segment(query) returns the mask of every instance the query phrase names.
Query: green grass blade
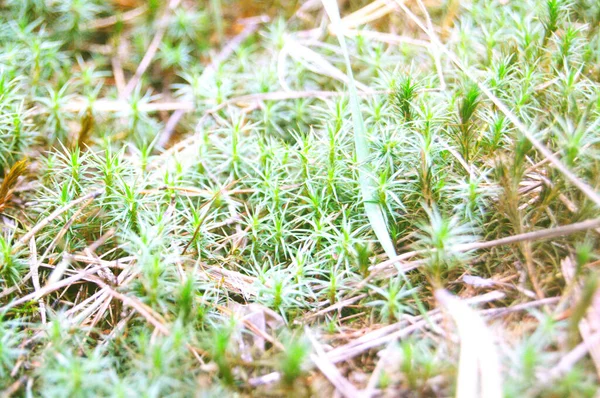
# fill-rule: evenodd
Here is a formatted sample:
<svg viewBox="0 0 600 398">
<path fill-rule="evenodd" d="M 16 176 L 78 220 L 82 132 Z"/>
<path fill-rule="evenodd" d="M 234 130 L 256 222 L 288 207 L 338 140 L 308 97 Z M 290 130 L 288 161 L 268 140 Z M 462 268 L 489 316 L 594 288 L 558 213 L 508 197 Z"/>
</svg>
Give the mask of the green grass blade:
<svg viewBox="0 0 600 398">
<path fill-rule="evenodd" d="M 360 104 L 355 82 L 353 76 L 348 49 L 344 37 L 339 28 L 341 24 L 339 9 L 336 0 L 321 0 L 330 19 L 339 41 L 346 64 L 348 79 L 349 100 L 353 125 L 356 154 L 359 165 L 359 182 L 366 213 L 372 228 L 378 240 L 386 253 L 390 258 L 396 255 L 394 245 L 390 237 L 382 211 L 379 205 L 373 202 L 374 183 L 370 177 L 372 170 L 368 163 L 369 153 L 369 149 L 366 130 L 360 108 Z"/>
<path fill-rule="evenodd" d="M 339 10 L 336 0 L 321 0 L 329 17 L 343 52 L 348 76 L 349 100 L 354 130 L 354 135 L 357 158 L 359 165 L 359 182 L 367 216 L 371 226 L 377 238 L 388 257 L 392 258 L 396 256 L 396 250 L 389 234 L 385 220 L 380 206 L 373 201 L 374 184 L 370 177 L 373 171 L 368 161 L 369 155 L 369 149 L 365 125 L 360 108 L 360 104 L 353 75 L 347 46 L 340 28 L 341 22 Z M 405 273 L 399 267 L 400 273 L 408 287 L 420 313 L 430 322 L 423 304 Z"/>
</svg>

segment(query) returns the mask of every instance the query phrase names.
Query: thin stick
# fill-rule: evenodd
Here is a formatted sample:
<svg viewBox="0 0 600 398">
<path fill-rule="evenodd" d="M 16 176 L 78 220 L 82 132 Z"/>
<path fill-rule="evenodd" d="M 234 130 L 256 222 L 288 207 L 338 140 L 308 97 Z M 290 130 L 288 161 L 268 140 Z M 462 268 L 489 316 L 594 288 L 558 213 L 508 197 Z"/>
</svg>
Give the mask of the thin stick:
<svg viewBox="0 0 600 398">
<path fill-rule="evenodd" d="M 556 169 L 560 171 L 570 182 L 578 188 L 591 200 L 600 208 L 600 195 L 590 186 L 570 171 L 545 145 L 534 136 L 534 133 L 530 132 L 527 128 L 490 90 L 477 80 L 476 83 L 480 89 L 505 115 L 531 143 L 534 147 L 552 163 Z M 460 62 L 454 55 L 449 58 L 455 63 Z M 462 70 L 469 76 L 465 69 Z"/>
<path fill-rule="evenodd" d="M 369 349 L 386 343 L 404 335 L 408 335 L 417 330 L 422 326 L 431 326 L 431 324 L 420 316 L 412 320 L 417 322 L 407 327 L 400 329 L 405 325 L 405 321 L 400 322 L 377 329 L 366 334 L 343 346 L 334 349 L 326 353 L 328 359 L 332 362 L 338 362 L 349 359 L 358 355 Z M 464 300 L 470 304 L 474 304 L 493 301 L 501 299 L 506 296 L 500 292 L 492 292 Z M 254 386 L 272 383 L 280 380 L 280 374 L 277 372 L 273 372 L 257 378 L 250 379 L 250 384 Z M 435 319 L 440 319 L 442 315 L 438 308 L 428 312 L 428 316 L 438 317 Z"/>
<path fill-rule="evenodd" d="M 304 317 L 303 321 L 307 321 L 313 318 L 318 317 L 332 311 L 340 309 L 352 304 L 368 296 L 365 294 L 360 294 L 360 295 L 338 302 L 335 304 L 321 310 L 317 312 Z"/>
<path fill-rule="evenodd" d="M 457 250 L 466 251 L 490 248 L 496 246 L 507 245 L 527 241 L 532 241 L 545 240 L 568 235 L 600 227 L 600 218 L 597 218 L 577 223 L 569 224 L 563 226 L 536 231 L 521 234 L 498 239 L 492 241 L 471 243 L 457 246 Z"/>
<path fill-rule="evenodd" d="M 327 355 L 331 362 L 336 363 L 346 361 L 359 355 L 368 350 L 398 339 L 408 336 L 424 327 L 428 327 L 430 322 L 437 322 L 442 318 L 442 314 L 438 313 L 433 315 L 429 315 L 429 320 L 424 319 L 397 331 L 372 340 L 367 341 L 359 345 L 347 347 L 353 343 L 350 343 L 344 346 L 337 347 L 333 350 L 328 352 Z"/>
<path fill-rule="evenodd" d="M 481 310 L 481 313 L 491 318 L 496 317 L 502 316 L 511 313 L 521 311 L 526 309 L 558 303 L 560 301 L 560 297 L 548 297 L 550 298 L 545 298 L 514 305 L 507 307 L 493 308 Z"/>
<path fill-rule="evenodd" d="M 83 29 L 87 29 L 91 30 L 107 28 L 116 24 L 120 22 L 127 22 L 132 20 L 144 14 L 148 9 L 147 5 L 143 5 L 132 10 L 125 12 L 120 15 L 114 15 L 104 18 L 100 18 L 92 21 Z"/>
<path fill-rule="evenodd" d="M 467 251 L 491 248 L 491 247 L 514 244 L 526 241 L 532 241 L 545 240 L 568 235 L 600 227 L 600 218 L 569 224 L 563 226 L 525 233 L 485 242 L 480 242 L 458 245 L 451 249 L 455 251 Z M 432 252 L 429 250 L 418 250 L 401 254 L 369 268 L 373 271 L 384 269 L 398 262 L 420 255 L 426 254 Z"/>
<path fill-rule="evenodd" d="M 134 75 L 128 83 L 122 95 L 126 98 L 130 95 L 139 82 L 142 76 L 150 65 L 159 47 L 166 32 L 168 19 L 171 9 L 174 9 L 179 4 L 180 0 L 171 0 L 164 14 L 158 22 L 158 27 L 152 40 Z"/>
<path fill-rule="evenodd" d="M 166 26 L 161 26 L 157 31 L 147 50 L 134 75 L 127 84 L 123 92 L 123 97 L 127 99 L 139 82 L 142 76 L 152 61 L 159 47 L 163 37 L 166 31 Z"/>
<path fill-rule="evenodd" d="M 443 318 L 443 314 L 437 309 L 427 312 L 429 321 L 420 316 L 416 318 L 416 322 L 402 329 L 398 329 L 403 323 L 403 321 L 369 333 L 343 346 L 337 347 L 327 353 L 328 358 L 334 363 L 345 361 L 357 356 L 370 349 L 407 336 L 423 328 L 431 327 L 431 322 L 436 322 Z M 485 315 L 487 311 L 493 316 L 499 314 L 500 310 L 510 312 L 524 310 L 536 306 L 544 305 L 558 301 L 559 298 L 546 298 L 548 299 L 538 300 L 517 306 L 514 309 L 510 307 L 493 309 L 495 312 L 491 310 L 484 310 L 480 312 Z M 488 296 L 484 301 L 491 301 L 499 299 L 505 296 L 497 292 L 493 292 L 494 294 Z M 481 297 L 473 297 L 475 298 L 465 300 L 466 303 L 482 302 Z"/>
<path fill-rule="evenodd" d="M 186 112 L 185 110 L 179 109 L 172 113 L 172 114 L 169 118 L 166 124 L 164 129 L 160 135 L 157 141 L 156 146 L 160 148 L 164 148 L 169 142 L 176 127 L 180 120 Z"/>
</svg>

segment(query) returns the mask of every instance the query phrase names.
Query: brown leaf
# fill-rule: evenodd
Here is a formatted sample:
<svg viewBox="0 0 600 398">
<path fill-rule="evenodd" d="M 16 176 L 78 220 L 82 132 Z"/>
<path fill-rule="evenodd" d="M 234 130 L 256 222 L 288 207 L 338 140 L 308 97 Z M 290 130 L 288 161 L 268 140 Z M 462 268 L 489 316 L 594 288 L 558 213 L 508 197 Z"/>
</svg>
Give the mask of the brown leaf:
<svg viewBox="0 0 600 398">
<path fill-rule="evenodd" d="M 6 175 L 0 187 L 0 211 L 3 211 L 6 207 L 12 196 L 12 193 L 17 182 L 19 177 L 25 174 L 29 163 L 26 158 L 19 161 L 14 164 Z"/>
<path fill-rule="evenodd" d="M 84 115 L 81 120 L 81 127 L 78 136 L 77 146 L 80 148 L 84 147 L 90 136 L 94 126 L 94 118 L 90 108 Z"/>
</svg>

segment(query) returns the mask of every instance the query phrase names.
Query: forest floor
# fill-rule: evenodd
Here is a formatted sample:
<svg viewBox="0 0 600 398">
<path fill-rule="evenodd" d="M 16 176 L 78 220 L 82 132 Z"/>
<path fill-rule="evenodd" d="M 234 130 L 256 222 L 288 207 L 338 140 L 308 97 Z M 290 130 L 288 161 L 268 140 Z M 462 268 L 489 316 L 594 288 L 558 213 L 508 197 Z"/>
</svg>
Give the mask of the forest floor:
<svg viewBox="0 0 600 398">
<path fill-rule="evenodd" d="M 0 389 L 2 397 L 326 396 L 365 397 L 405 396 L 512 397 L 593 397 L 598 393 L 600 368 L 600 244 L 600 4 L 595 0 L 314 0 L 300 1 L 168 0 L 6 0 L 0 3 Z"/>
</svg>

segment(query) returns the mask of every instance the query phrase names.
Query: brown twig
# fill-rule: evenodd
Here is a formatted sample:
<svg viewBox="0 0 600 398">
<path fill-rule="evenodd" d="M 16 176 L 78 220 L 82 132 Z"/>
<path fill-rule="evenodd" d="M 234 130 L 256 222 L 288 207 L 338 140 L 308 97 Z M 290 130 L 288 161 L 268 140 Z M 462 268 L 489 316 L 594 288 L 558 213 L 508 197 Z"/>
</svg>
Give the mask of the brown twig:
<svg viewBox="0 0 600 398">
<path fill-rule="evenodd" d="M 5 398 L 9 398 L 11 397 L 18 392 L 23 385 L 28 379 L 28 376 L 23 376 L 21 377 L 15 381 L 4 390 L 0 393 L 0 397 Z"/>
<path fill-rule="evenodd" d="M 127 98 L 138 84 L 141 78 L 151 63 L 160 45 L 168 27 L 168 21 L 170 14 L 170 10 L 171 10 L 177 7 L 181 0 L 170 0 L 170 1 L 162 17 L 158 21 L 158 27 L 152 40 L 134 75 L 127 84 L 123 93 L 123 97 Z"/>
<path fill-rule="evenodd" d="M 123 22 L 128 22 L 133 20 L 144 14 L 148 9 L 147 5 L 143 5 L 132 10 L 125 12 L 120 15 L 114 15 L 104 18 L 95 19 L 88 24 L 84 29 L 92 30 L 108 28 L 118 23 Z"/>
</svg>

